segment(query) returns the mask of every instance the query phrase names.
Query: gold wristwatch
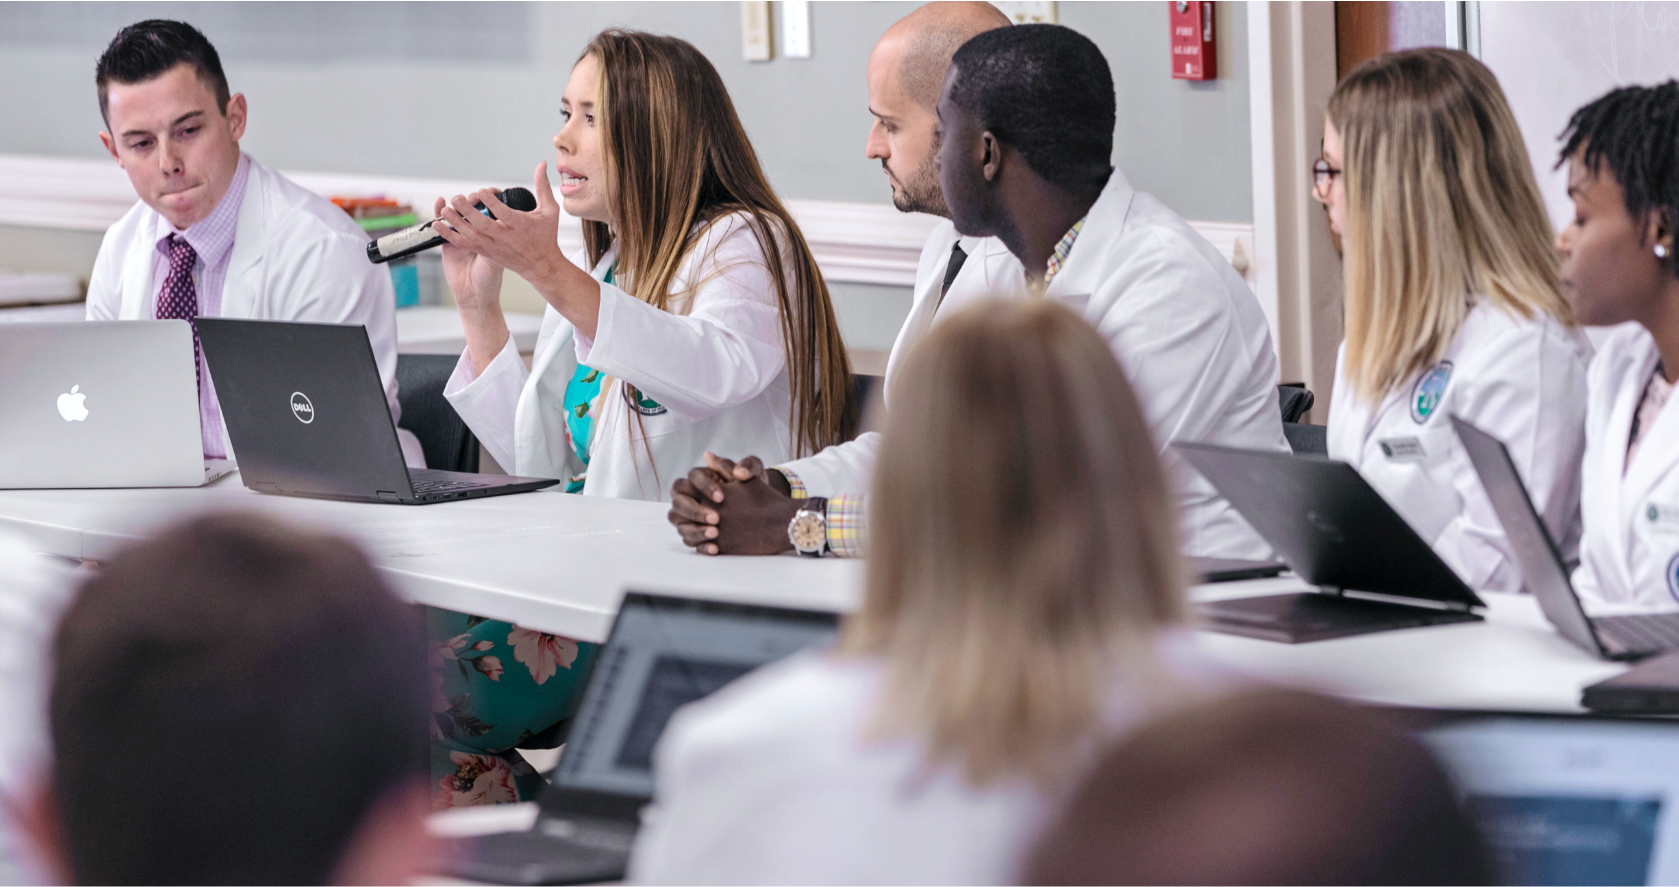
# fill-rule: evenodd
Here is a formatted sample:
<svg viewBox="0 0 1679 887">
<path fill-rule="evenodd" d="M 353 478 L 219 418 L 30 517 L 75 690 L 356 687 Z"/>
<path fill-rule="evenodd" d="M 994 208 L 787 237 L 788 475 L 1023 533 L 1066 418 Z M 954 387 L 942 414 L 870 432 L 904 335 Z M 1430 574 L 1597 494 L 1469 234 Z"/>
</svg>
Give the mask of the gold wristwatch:
<svg viewBox="0 0 1679 887">
<path fill-rule="evenodd" d="M 812 557 L 820 557 L 827 549 L 827 524 L 826 511 L 827 499 L 822 497 L 813 497 L 804 500 L 800 509 L 791 520 L 788 529 L 788 537 L 793 547 L 799 554 Z"/>
</svg>

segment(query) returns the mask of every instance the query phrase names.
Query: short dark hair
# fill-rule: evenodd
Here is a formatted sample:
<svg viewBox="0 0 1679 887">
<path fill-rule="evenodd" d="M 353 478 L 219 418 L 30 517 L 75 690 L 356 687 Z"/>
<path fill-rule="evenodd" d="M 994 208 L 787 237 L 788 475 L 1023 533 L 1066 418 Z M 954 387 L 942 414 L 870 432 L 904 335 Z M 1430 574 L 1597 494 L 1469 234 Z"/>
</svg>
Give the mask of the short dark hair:
<svg viewBox="0 0 1679 887">
<path fill-rule="evenodd" d="M 955 77 L 949 94 L 952 102 L 977 120 L 981 128 L 1018 150 L 1031 170 L 1046 181 L 1065 186 L 1104 184 L 1112 171 L 1111 158 L 1116 115 L 1116 100 L 1111 72 L 1104 56 L 1091 40 L 1068 27 L 1045 24 L 1028 24 L 985 31 L 968 40 L 954 55 Z"/>
<path fill-rule="evenodd" d="M 121 552 L 84 585 L 65 615 L 56 637 L 51 710 L 54 785 L 72 883 L 327 883 L 351 837 L 374 805 L 404 784 L 420 784 L 428 772 L 425 634 L 417 611 L 393 596 L 362 553 L 349 542 L 252 516 L 223 515 L 192 520 Z"/>
<path fill-rule="evenodd" d="M 216 50 L 203 34 L 188 23 L 169 20 L 153 19 L 139 22 L 121 29 L 97 61 L 96 82 L 101 113 L 108 127 L 108 89 L 110 83 L 131 84 L 143 82 L 161 75 L 180 64 L 191 64 L 200 79 L 215 95 L 219 112 L 225 114 L 231 93 Z"/>
<path fill-rule="evenodd" d="M 1105 755 L 1029 857 L 1023 881 L 1028 884 L 1490 884 L 1495 876 L 1484 845 L 1439 763 L 1422 745 L 1373 712 L 1295 690 L 1251 690 L 1193 706 L 1140 728 Z"/>
<path fill-rule="evenodd" d="M 1618 88 L 1578 109 L 1571 117 L 1561 137 L 1564 143 L 1557 162 L 1559 168 L 1583 148 L 1582 163 L 1595 175 L 1605 164 L 1623 188 L 1626 208 L 1635 217 L 1652 208 L 1667 212 L 1669 225 L 1679 225 L 1679 82 L 1671 79 L 1655 86 L 1627 86 Z"/>
</svg>

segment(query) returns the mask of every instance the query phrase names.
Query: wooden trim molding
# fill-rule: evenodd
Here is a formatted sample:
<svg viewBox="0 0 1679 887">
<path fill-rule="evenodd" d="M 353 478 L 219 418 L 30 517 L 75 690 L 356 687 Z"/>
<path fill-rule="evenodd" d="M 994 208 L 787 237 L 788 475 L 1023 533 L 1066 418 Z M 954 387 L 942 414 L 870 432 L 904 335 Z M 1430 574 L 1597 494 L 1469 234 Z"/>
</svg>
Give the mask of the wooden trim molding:
<svg viewBox="0 0 1679 887">
<path fill-rule="evenodd" d="M 833 282 L 912 287 L 921 247 L 939 220 L 931 215 L 901 213 L 889 205 L 789 199 L 788 204 L 805 235 L 826 278 Z M 101 232 L 120 218 L 136 201 L 126 175 L 109 160 L 0 155 L 0 225 Z M 428 217 L 436 197 L 468 192 L 484 185 L 473 181 L 288 171 L 284 174 L 302 186 L 322 194 L 385 194 L 413 205 L 422 218 Z M 1244 223 L 1191 222 L 1252 284 L 1253 225 Z M 560 244 L 569 251 L 581 247 L 581 230 L 574 219 L 561 223 Z"/>
</svg>

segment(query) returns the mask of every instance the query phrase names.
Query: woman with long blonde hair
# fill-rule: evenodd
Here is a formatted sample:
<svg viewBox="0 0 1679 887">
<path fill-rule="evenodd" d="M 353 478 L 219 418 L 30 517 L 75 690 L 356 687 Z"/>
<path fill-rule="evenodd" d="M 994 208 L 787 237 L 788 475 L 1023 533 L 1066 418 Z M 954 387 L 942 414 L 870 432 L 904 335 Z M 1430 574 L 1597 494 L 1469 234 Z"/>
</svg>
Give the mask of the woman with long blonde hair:
<svg viewBox="0 0 1679 887">
<path fill-rule="evenodd" d="M 584 249 L 569 258 L 555 245 L 561 213 L 542 163 L 535 172 L 536 211 L 512 212 L 488 190 L 438 203 L 444 270 L 460 312 L 468 346 L 444 393 L 499 464 L 513 474 L 564 479 L 571 493 L 656 500 L 708 450 L 764 452 L 779 462 L 848 439 L 853 421 L 850 369 L 825 284 L 799 227 L 770 186 L 718 73 L 697 49 L 682 39 L 609 29 L 593 37 L 574 67 L 560 102 L 564 125 L 553 139 L 563 212 L 583 221 Z M 539 784 L 512 749 L 553 746 L 593 660 L 595 645 L 458 613 L 432 610 L 439 804 L 470 804 L 523 798 Z M 526 279 L 548 304 L 529 371 L 512 341 L 498 302 L 504 268 Z M 475 200 L 491 209 L 493 220 L 473 210 Z"/>
<path fill-rule="evenodd" d="M 846 619 L 836 650 L 800 655 L 765 669 L 676 714 L 655 756 L 656 801 L 631 862 L 633 880 L 680 883 L 1000 883 L 1008 880 L 1050 803 L 1070 786 L 1097 746 L 1155 706 L 1197 683 L 1180 631 L 1187 615 L 1170 490 L 1136 396 L 1106 343 L 1084 320 L 1053 301 L 981 302 L 943 321 L 909 356 L 904 376 L 917 384 L 894 389 L 868 501 L 872 542 L 861 609 Z"/>
<path fill-rule="evenodd" d="M 1345 330 L 1328 422 L 1329 455 L 1353 465 L 1472 588 L 1515 592 L 1523 585 L 1509 542 L 1448 417 L 1464 419 L 1505 441 L 1551 533 L 1571 550 L 1579 536 L 1579 469 L 1584 440 L 1586 368 L 1592 352 L 1563 299 L 1551 229 L 1519 130 L 1495 77 L 1482 63 L 1460 51 L 1431 48 L 1385 54 L 1355 67 L 1338 85 L 1328 104 L 1322 158 L 1314 167 L 1314 194 L 1327 205 L 1331 228 L 1342 238 L 1345 283 Z"/>
</svg>

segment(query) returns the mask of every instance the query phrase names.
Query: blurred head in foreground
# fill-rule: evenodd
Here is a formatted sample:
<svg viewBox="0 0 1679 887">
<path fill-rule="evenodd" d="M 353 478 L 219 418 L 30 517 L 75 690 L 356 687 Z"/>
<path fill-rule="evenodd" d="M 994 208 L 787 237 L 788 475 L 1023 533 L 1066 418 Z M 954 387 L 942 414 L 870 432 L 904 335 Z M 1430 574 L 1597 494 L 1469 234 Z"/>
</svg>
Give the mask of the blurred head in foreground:
<svg viewBox="0 0 1679 887">
<path fill-rule="evenodd" d="M 1029 858 L 1023 880 L 1029 884 L 1489 884 L 1493 879 L 1482 845 L 1438 763 L 1418 742 L 1398 732 L 1376 714 L 1301 692 L 1268 690 L 1223 698 L 1181 711 L 1135 731 L 1104 756 Z"/>
<path fill-rule="evenodd" d="M 71 883 L 399 883 L 408 881 L 423 850 L 427 796 L 425 646 L 418 614 L 394 597 L 360 551 L 343 539 L 299 530 L 260 517 L 223 515 L 193 520 L 125 550 L 84 586 L 58 629 L 51 701 L 52 785 L 37 807 L 35 833 Z"/>
<path fill-rule="evenodd" d="M 878 719 L 880 731 L 925 741 L 931 758 L 957 764 L 972 785 L 1023 775 L 1053 782 L 1097 738 L 1115 683 L 1157 672 L 1156 641 L 1162 632 L 1184 621 L 1185 605 L 1174 512 L 1150 431 L 1126 376 L 1102 337 L 1079 316 L 1053 302 L 980 302 L 944 320 L 908 358 L 902 377 L 916 382 L 894 388 L 868 506 L 871 544 L 864 603 L 844 627 L 843 648 L 887 661 L 887 686 Z"/>
</svg>

